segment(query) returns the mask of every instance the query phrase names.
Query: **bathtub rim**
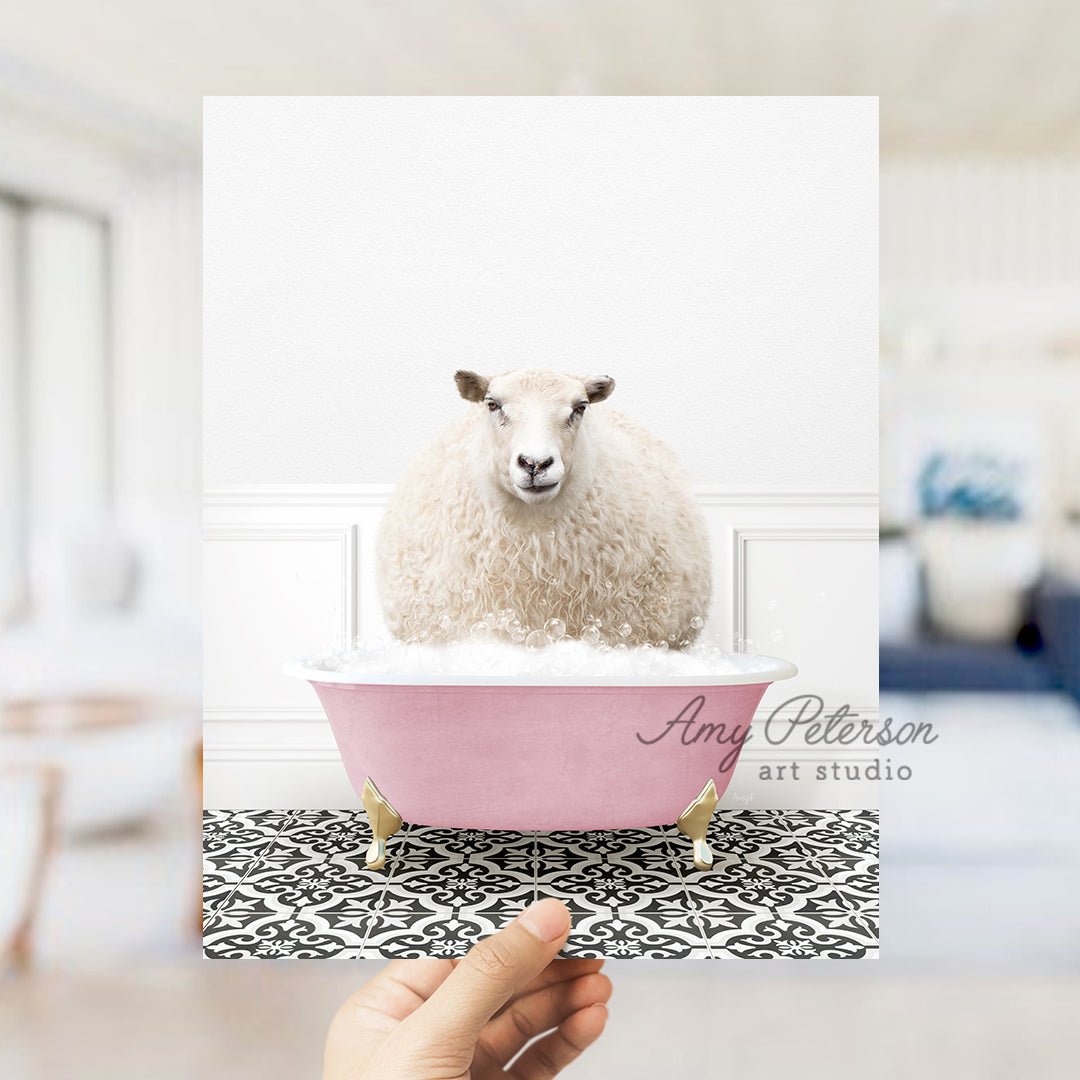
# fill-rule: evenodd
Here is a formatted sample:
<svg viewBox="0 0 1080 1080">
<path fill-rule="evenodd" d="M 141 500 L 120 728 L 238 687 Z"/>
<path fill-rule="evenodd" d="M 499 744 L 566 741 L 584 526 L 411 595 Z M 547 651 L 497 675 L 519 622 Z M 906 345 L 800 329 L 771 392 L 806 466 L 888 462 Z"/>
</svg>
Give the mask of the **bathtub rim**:
<svg viewBox="0 0 1080 1080">
<path fill-rule="evenodd" d="M 329 671 L 307 666 L 302 659 L 289 661 L 282 666 L 283 674 L 313 683 L 336 685 L 411 686 L 543 687 L 553 689 L 642 687 L 715 687 L 770 683 L 786 680 L 798 674 L 798 668 L 791 661 L 765 654 L 756 654 L 758 659 L 773 661 L 774 667 L 767 670 L 744 673 L 717 675 L 694 674 L 653 676 L 598 675 L 594 676 L 484 675 L 452 675 L 439 672 L 371 674 Z"/>
</svg>

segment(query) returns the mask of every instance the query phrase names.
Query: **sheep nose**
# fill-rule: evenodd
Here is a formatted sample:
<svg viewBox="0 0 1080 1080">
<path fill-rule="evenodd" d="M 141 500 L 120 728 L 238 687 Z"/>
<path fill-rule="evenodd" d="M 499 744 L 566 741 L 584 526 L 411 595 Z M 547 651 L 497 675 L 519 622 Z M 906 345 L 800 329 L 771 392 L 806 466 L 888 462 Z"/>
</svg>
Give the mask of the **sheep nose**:
<svg viewBox="0 0 1080 1080">
<path fill-rule="evenodd" d="M 533 474 L 548 468 L 554 463 L 554 457 L 549 457 L 542 462 L 538 462 L 534 459 L 523 455 L 519 455 L 517 461 L 519 466 Z"/>
</svg>

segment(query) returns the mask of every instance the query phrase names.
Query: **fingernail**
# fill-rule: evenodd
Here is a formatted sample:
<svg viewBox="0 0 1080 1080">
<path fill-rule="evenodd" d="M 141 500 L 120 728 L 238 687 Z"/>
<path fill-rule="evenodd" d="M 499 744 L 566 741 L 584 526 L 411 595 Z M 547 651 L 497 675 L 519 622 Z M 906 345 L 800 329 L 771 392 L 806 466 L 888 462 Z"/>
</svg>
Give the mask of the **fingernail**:
<svg viewBox="0 0 1080 1080">
<path fill-rule="evenodd" d="M 568 909 L 555 898 L 546 898 L 530 905 L 519 917 L 519 922 L 532 934 L 543 942 L 551 942 L 562 936 L 567 931 L 570 922 Z"/>
</svg>

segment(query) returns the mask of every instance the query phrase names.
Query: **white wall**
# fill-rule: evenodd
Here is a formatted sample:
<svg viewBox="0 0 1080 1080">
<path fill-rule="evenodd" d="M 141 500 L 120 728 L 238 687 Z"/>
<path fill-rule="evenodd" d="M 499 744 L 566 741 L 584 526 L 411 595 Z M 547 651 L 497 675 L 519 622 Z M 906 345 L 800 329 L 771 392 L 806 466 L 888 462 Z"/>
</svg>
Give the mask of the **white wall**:
<svg viewBox="0 0 1080 1080">
<path fill-rule="evenodd" d="M 441 425 L 464 409 L 450 377 L 459 365 L 492 372 L 532 362 L 615 375 L 617 404 L 645 422 L 678 451 L 701 495 L 713 536 L 716 587 L 710 630 L 747 636 L 800 664 L 800 679 L 769 691 L 765 711 L 798 692 L 814 692 L 872 715 L 876 713 L 877 181 L 875 102 L 859 99 L 257 99 L 209 99 L 205 127 L 205 706 L 207 806 L 356 806 L 311 688 L 280 676 L 281 662 L 338 638 L 379 628 L 372 566 L 374 532 L 391 484 Z M 770 751 L 758 738 L 731 787 L 746 805 L 875 805 L 875 785 L 758 782 L 758 757 L 785 762 L 792 747 Z"/>
<path fill-rule="evenodd" d="M 450 376 L 460 366 L 491 372 L 532 364 L 610 373 L 618 382 L 613 404 L 643 418 L 676 449 L 696 482 L 715 486 L 872 489 L 876 485 L 877 181 L 875 99 L 601 98 L 259 98 L 208 98 L 205 117 L 205 484 L 214 487 L 241 483 L 391 483 L 436 430 L 462 408 Z"/>
</svg>

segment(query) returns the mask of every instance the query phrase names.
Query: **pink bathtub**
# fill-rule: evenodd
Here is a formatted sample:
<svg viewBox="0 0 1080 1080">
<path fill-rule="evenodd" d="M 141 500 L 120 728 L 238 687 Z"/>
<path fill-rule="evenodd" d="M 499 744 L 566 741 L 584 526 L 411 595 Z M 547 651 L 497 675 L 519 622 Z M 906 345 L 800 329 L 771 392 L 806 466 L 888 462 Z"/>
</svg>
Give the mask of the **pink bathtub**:
<svg viewBox="0 0 1080 1080">
<path fill-rule="evenodd" d="M 649 678 L 601 677 L 566 680 L 512 676 L 414 676 L 331 673 L 294 662 L 283 670 L 312 684 L 327 715 L 350 780 L 367 809 L 375 836 L 367 861 L 372 868 L 383 865 L 386 841 L 404 821 L 444 827 L 521 830 L 584 830 L 651 826 L 675 822 L 694 843 L 695 865 L 705 869 L 712 863 L 704 833 L 717 801 L 728 785 L 755 709 L 770 683 L 796 675 L 796 666 L 782 659 L 757 657 L 763 669 L 751 674 Z"/>
</svg>

